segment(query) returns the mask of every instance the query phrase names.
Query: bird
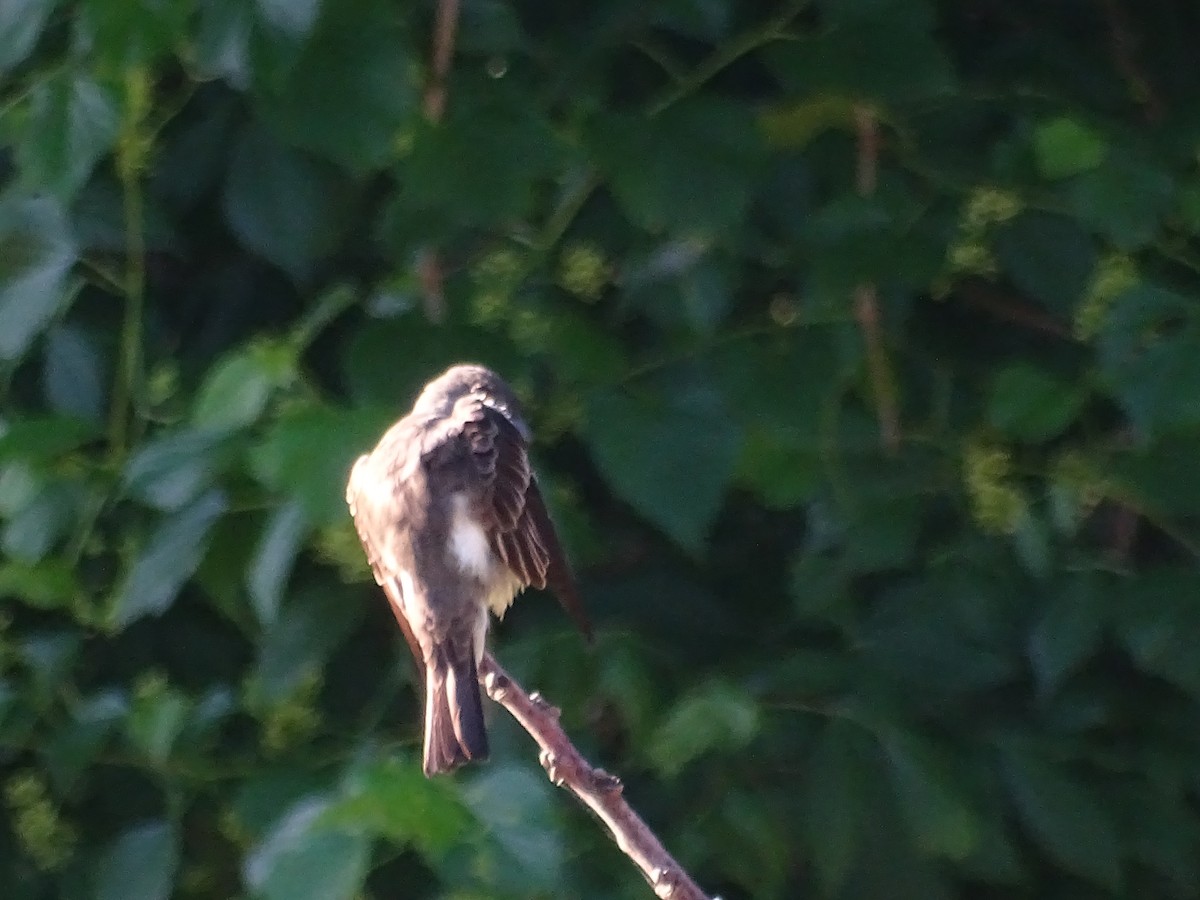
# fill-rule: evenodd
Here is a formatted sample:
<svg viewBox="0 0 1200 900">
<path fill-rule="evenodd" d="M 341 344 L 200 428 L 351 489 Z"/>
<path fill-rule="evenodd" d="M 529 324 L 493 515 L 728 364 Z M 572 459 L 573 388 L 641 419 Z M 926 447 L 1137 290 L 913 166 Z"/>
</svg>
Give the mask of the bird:
<svg viewBox="0 0 1200 900">
<path fill-rule="evenodd" d="M 451 771 L 468 762 L 485 760 L 489 754 L 478 676 L 491 612 L 499 619 L 524 588 L 551 589 L 590 643 L 592 630 L 569 565 L 549 515 L 527 449 L 532 435 L 513 390 L 493 370 L 478 364 L 456 364 L 426 384 L 409 412 L 386 430 L 375 447 L 354 462 L 347 482 L 346 501 L 373 574 L 386 596 L 419 668 L 425 669 L 423 771 L 427 777 Z"/>
</svg>

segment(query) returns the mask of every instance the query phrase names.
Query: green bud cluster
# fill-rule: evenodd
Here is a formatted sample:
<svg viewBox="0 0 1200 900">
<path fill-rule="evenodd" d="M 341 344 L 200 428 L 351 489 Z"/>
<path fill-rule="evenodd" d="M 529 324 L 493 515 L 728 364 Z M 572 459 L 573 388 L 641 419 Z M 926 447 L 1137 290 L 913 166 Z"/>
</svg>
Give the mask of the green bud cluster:
<svg viewBox="0 0 1200 900">
<path fill-rule="evenodd" d="M 595 244 L 579 242 L 571 244 L 564 249 L 559 262 L 558 283 L 568 292 L 587 301 L 594 301 L 599 298 L 610 279 L 610 267 L 606 257 Z"/>
<path fill-rule="evenodd" d="M 53 870 L 61 867 L 73 852 L 76 839 L 74 828 L 62 819 L 59 812 L 51 800 L 44 780 L 30 770 L 14 775 L 5 785 L 5 798 L 13 816 L 13 827 L 20 845 L 40 870 Z"/>
<path fill-rule="evenodd" d="M 305 675 L 288 698 L 267 711 L 262 721 L 261 744 L 269 754 L 278 754 L 304 741 L 314 733 L 320 722 L 320 714 L 316 707 L 322 685 L 321 673 L 313 671 Z"/>
<path fill-rule="evenodd" d="M 1074 319 L 1074 333 L 1079 340 L 1090 341 L 1101 331 L 1116 298 L 1138 282 L 1138 274 L 1135 262 L 1125 254 L 1110 254 L 1098 262 L 1087 291 L 1076 308 Z"/>
<path fill-rule="evenodd" d="M 1012 461 L 1010 451 L 994 446 L 976 444 L 968 447 L 964 455 L 964 481 L 972 506 L 973 517 L 982 528 L 993 533 L 1010 534 L 1015 532 L 1026 509 L 1026 500 L 1018 488 L 1011 483 Z"/>
<path fill-rule="evenodd" d="M 968 274 L 991 275 L 998 271 L 998 266 L 988 243 L 989 230 L 995 225 L 1005 223 L 1019 214 L 1023 208 L 1021 200 L 1015 193 L 992 187 L 981 187 L 974 190 L 966 201 L 956 238 L 947 249 L 947 264 L 952 274 Z"/>
</svg>

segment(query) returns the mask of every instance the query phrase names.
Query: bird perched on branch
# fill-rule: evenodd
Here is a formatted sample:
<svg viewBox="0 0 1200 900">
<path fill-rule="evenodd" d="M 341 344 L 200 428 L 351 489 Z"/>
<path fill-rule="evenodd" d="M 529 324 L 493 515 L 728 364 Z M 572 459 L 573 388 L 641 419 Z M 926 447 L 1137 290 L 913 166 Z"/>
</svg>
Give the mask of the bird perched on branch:
<svg viewBox="0 0 1200 900">
<path fill-rule="evenodd" d="M 551 588 L 590 641 L 590 626 L 528 458 L 529 430 L 512 390 L 496 373 L 480 365 L 456 365 L 427 384 L 410 413 L 390 427 L 370 454 L 359 457 L 351 471 L 345 496 L 377 583 L 381 584 L 415 658 L 425 671 L 424 773 L 428 776 L 449 771 L 470 760 L 486 759 L 488 748 L 477 675 L 489 622 L 488 609 L 500 618 L 524 587 Z"/>
</svg>

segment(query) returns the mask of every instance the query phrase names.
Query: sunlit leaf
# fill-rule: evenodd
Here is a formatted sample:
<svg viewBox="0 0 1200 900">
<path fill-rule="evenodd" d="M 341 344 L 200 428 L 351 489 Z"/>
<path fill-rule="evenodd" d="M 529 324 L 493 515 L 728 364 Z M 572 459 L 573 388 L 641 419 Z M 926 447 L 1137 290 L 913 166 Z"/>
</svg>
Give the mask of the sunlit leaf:
<svg viewBox="0 0 1200 900">
<path fill-rule="evenodd" d="M 244 870 L 245 881 L 263 900 L 344 900 L 356 895 L 366 874 L 370 842 L 364 834 L 327 827 L 322 821 L 329 807 L 328 800 L 309 797 L 287 811 L 247 859 Z"/>
<path fill-rule="evenodd" d="M 67 277 L 76 257 L 76 250 L 63 207 L 47 197 L 32 198 L 10 191 L 0 196 L 0 360 L 13 360 L 21 356 L 38 333 L 45 328 L 67 299 Z"/>
<path fill-rule="evenodd" d="M 244 133 L 234 148 L 228 176 L 222 196 L 224 213 L 233 231 L 248 248 L 281 268 L 299 282 L 307 281 L 322 256 L 333 249 L 341 230 L 345 197 L 344 188 L 334 170 L 308 159 L 299 152 L 280 143 L 264 131 L 251 129 Z"/>
<path fill-rule="evenodd" d="M 1073 118 L 1061 117 L 1042 123 L 1034 133 L 1035 156 L 1039 171 L 1045 178 L 1058 179 L 1096 168 L 1103 162 L 1108 149 L 1107 143 L 1102 136 L 1093 129 Z"/>
<path fill-rule="evenodd" d="M 143 823 L 123 833 L 111 843 L 101 863 L 96 896 L 99 900 L 164 900 L 174 894 L 176 874 L 180 859 L 179 838 L 173 826 L 165 821 L 157 820 Z"/>
<path fill-rule="evenodd" d="M 308 523 L 303 510 L 298 503 L 292 502 L 280 507 L 272 516 L 253 557 L 246 579 L 253 607 L 260 622 L 265 625 L 275 620 L 287 580 L 308 529 Z"/>
<path fill-rule="evenodd" d="M 117 105 L 111 93 L 91 78 L 62 73 L 38 83 L 32 92 L 29 128 L 18 148 L 17 159 L 25 178 L 33 183 L 45 186 L 63 200 L 69 201 L 86 180 L 99 159 L 109 151 L 116 137 L 119 123 Z"/>
<path fill-rule="evenodd" d="M 211 490 L 180 510 L 167 515 L 161 525 L 127 572 L 117 592 L 108 616 L 110 628 L 119 629 L 144 616 L 161 614 L 173 603 L 180 590 L 199 564 L 205 552 L 205 538 L 210 527 L 227 506 L 226 496 L 218 490 Z"/>
<path fill-rule="evenodd" d="M 894 730 L 883 736 L 882 745 L 898 800 L 917 844 L 925 852 L 954 859 L 963 859 L 973 851 L 979 842 L 982 825 L 979 814 L 956 781 L 957 776 L 949 753 L 915 734 Z"/>
<path fill-rule="evenodd" d="M 56 412 L 66 415 L 73 415 L 90 422 L 97 423 L 102 419 L 105 403 L 105 365 L 93 338 L 79 327 L 61 326 L 50 329 L 46 340 L 43 361 L 43 387 L 48 405 Z"/>
<path fill-rule="evenodd" d="M 626 501 L 686 549 L 699 552 L 736 464 L 741 435 L 714 393 L 679 385 L 674 396 L 632 395 L 614 391 L 598 393 L 590 397 L 588 439 L 603 474 Z"/>
<path fill-rule="evenodd" d="M 677 774 L 691 761 L 713 751 L 736 751 L 746 746 L 756 735 L 760 727 L 759 710 L 754 699 L 732 685 L 714 681 L 699 688 L 676 705 L 651 738 L 648 748 L 649 755 L 658 769 L 667 775 Z"/>
<path fill-rule="evenodd" d="M 0 5 L 0 72 L 10 68 L 20 62 L 33 48 L 55 4 L 54 0 L 13 0 Z"/>
<path fill-rule="evenodd" d="M 1023 750 L 1014 749 L 1004 754 L 1004 772 L 1012 801 L 1030 835 L 1064 868 L 1104 888 L 1116 891 L 1122 878 L 1122 858 L 1118 834 L 1107 812 L 1100 804 L 1098 794 L 1061 769 Z"/>
</svg>

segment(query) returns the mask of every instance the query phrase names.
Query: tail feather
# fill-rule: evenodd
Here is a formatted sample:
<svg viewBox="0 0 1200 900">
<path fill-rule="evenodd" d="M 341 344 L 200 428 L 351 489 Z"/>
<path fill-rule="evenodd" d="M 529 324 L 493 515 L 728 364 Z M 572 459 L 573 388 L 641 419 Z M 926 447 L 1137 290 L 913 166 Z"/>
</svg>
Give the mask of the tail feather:
<svg viewBox="0 0 1200 900">
<path fill-rule="evenodd" d="M 450 771 L 469 761 L 486 760 L 489 751 L 474 653 L 466 652 L 465 658 L 452 660 L 444 648 L 438 648 L 427 665 L 426 708 L 424 750 L 424 773 L 428 776 Z"/>
</svg>

